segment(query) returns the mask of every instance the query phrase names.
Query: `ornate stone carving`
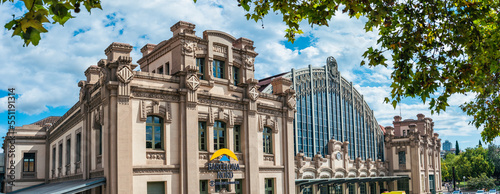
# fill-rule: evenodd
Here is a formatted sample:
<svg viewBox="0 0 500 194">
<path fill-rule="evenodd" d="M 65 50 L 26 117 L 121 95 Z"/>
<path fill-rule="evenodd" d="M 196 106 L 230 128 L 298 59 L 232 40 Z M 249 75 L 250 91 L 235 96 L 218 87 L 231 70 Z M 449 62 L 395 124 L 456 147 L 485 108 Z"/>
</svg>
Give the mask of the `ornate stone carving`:
<svg viewBox="0 0 500 194">
<path fill-rule="evenodd" d="M 169 102 L 162 102 L 155 100 L 149 101 L 141 100 L 139 105 L 140 119 L 140 120 L 145 121 L 147 120 L 147 116 L 152 113 L 155 114 L 164 115 L 165 122 L 170 123 L 172 119 L 171 116 L 171 103 Z"/>
<path fill-rule="evenodd" d="M 212 110 L 212 107 L 209 107 L 208 110 L 209 110 L 208 115 L 208 121 L 209 125 L 213 125 L 214 124 L 215 116 Z"/>
<path fill-rule="evenodd" d="M 264 155 L 264 161 L 274 161 L 274 155 Z"/>
<path fill-rule="evenodd" d="M 294 109 L 295 109 L 296 105 L 296 100 L 295 95 L 290 95 L 287 101 L 287 104 L 289 108 Z"/>
<path fill-rule="evenodd" d="M 191 53 L 195 51 L 196 46 L 194 42 L 191 42 L 187 41 L 183 43 L 183 51 L 186 53 Z"/>
<path fill-rule="evenodd" d="M 146 154 L 146 158 L 149 160 L 165 160 L 165 154 L 163 153 L 149 152 Z"/>
<path fill-rule="evenodd" d="M 160 99 L 168 101 L 178 101 L 180 100 L 179 96 L 175 95 L 163 94 L 154 93 L 146 92 L 133 92 L 133 96 L 137 97 L 150 98 L 156 99 Z"/>
<path fill-rule="evenodd" d="M 131 69 L 127 66 L 122 66 L 120 70 L 116 71 L 118 72 L 116 73 L 118 78 L 121 82 L 126 84 L 130 82 L 133 78 L 133 73 Z"/>
<path fill-rule="evenodd" d="M 254 87 L 250 87 L 248 91 L 248 96 L 249 96 L 251 100 L 256 101 L 258 99 L 259 95 L 259 93 L 256 86 L 252 86 Z"/>
<path fill-rule="evenodd" d="M 186 79 L 187 86 L 190 87 L 188 88 L 194 91 L 195 90 L 197 90 L 200 84 L 200 80 L 199 80 L 198 76 L 197 76 L 194 74 L 190 76 Z"/>
<path fill-rule="evenodd" d="M 204 98 L 197 98 L 199 99 L 199 103 L 210 105 L 212 105 L 220 107 L 227 107 L 237 109 L 243 109 L 243 105 L 237 102 L 232 102 L 219 100 Z"/>
<path fill-rule="evenodd" d="M 253 66 L 255 58 L 254 60 L 254 58 L 249 56 L 245 56 L 245 60 L 244 61 L 245 65 L 249 66 L 249 67 Z"/>
<path fill-rule="evenodd" d="M 134 174 L 157 174 L 174 173 L 178 173 L 179 171 L 179 169 L 177 168 L 134 168 L 133 171 Z"/>
</svg>

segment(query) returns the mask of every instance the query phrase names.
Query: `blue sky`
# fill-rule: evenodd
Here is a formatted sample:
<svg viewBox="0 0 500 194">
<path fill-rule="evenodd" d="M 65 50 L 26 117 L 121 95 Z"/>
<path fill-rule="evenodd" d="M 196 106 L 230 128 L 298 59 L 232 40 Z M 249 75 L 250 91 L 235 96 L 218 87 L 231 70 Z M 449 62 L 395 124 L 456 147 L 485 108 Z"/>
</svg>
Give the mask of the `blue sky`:
<svg viewBox="0 0 500 194">
<path fill-rule="evenodd" d="M 57 25 L 48 25 L 49 33 L 43 34 L 39 46 L 22 47 L 22 41 L 19 37 L 11 38 L 11 32 L 2 28 L 0 34 L 0 88 L 0 124 L 0 134 L 5 135 L 7 127 L 7 88 L 15 86 L 18 96 L 16 122 L 18 126 L 32 123 L 48 116 L 61 116 L 78 100 L 79 90 L 77 86 L 78 81 L 86 79 L 83 72 L 91 65 L 95 65 L 100 59 L 105 58 L 104 50 L 112 42 L 130 43 L 134 48 L 131 54 L 135 63 L 140 57 L 140 49 L 147 43 L 156 44 L 171 37 L 170 27 L 180 20 L 191 22 L 196 25 L 196 34 L 201 37 L 204 30 L 219 30 L 227 32 L 237 38 L 246 37 L 254 41 L 258 55 L 255 62 L 255 75 L 257 79 L 287 71 L 293 68 L 303 68 L 309 65 L 318 66 L 324 65 L 327 57 L 332 56 L 336 57 L 341 75 L 352 82 L 373 110 L 379 123 L 384 126 L 392 125 L 393 116 L 400 114 L 400 107 L 394 110 L 391 105 L 382 103 L 384 98 L 389 95 L 390 89 L 392 66 L 371 68 L 358 66 L 362 59 L 361 55 L 370 46 L 376 46 L 377 32 L 364 33 L 363 26 L 365 18 L 351 19 L 346 15 L 340 13 L 330 21 L 330 27 L 309 27 L 306 23 L 302 23 L 304 34 L 298 37 L 294 44 L 287 42 L 283 35 L 286 28 L 280 14 L 270 13 L 262 22 L 246 21 L 242 7 L 237 6 L 237 1 L 207 0 L 199 0 L 196 4 L 191 0 L 181 0 L 177 1 L 161 0 L 146 1 L 141 4 L 131 0 L 115 1 L 103 0 L 103 10 L 93 10 L 91 15 L 83 10 L 78 14 L 74 14 L 76 18 L 68 21 L 64 27 Z M 403 119 L 415 118 L 421 112 L 435 121 L 435 129 L 443 140 L 459 141 L 461 148 L 476 146 L 480 137 L 480 131 L 467 124 L 471 119 L 458 106 L 472 99 L 474 95 L 453 95 L 449 101 L 450 106 L 445 113 L 431 115 L 427 107 L 417 99 L 405 99 L 400 105 Z M 12 18 L 12 14 L 23 15 L 22 6 L 6 3 L 0 5 L 0 22 L 2 26 Z"/>
</svg>

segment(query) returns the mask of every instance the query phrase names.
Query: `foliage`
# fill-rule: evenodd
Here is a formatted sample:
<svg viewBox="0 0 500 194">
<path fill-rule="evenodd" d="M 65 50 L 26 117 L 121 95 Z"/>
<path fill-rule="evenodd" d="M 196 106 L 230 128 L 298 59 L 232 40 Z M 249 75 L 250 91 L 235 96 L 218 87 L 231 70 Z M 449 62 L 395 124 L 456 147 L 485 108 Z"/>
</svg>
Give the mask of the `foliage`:
<svg viewBox="0 0 500 194">
<path fill-rule="evenodd" d="M 80 3 L 82 3 L 90 14 L 92 8 L 97 8 L 101 9 L 100 0 L 23 0 L 19 1 L 13 0 L 1 0 L 2 4 L 8 1 L 12 3 L 23 2 L 26 9 L 27 9 L 23 16 L 17 18 L 13 15 L 14 18 L 4 26 L 7 30 L 12 30 L 12 36 L 18 36 L 24 40 L 24 46 L 28 46 L 30 43 L 37 46 L 41 38 L 39 33 L 44 33 L 49 31 L 43 26 L 50 23 L 54 24 L 57 23 L 63 26 L 70 18 L 74 18 L 71 13 L 72 9 L 75 13 L 79 13 L 80 9 Z"/>
<path fill-rule="evenodd" d="M 476 148 L 468 148 L 463 152 L 457 155 L 451 153 L 447 154 L 444 160 L 443 159 L 441 164 L 442 168 L 442 173 L 441 175 L 444 181 L 445 180 L 451 181 L 453 176 L 452 169 L 454 166 L 456 175 L 455 179 L 458 181 L 464 181 L 462 177 L 478 177 L 482 174 L 488 176 L 493 174 L 495 167 L 488 157 L 488 150 L 481 147 Z"/>
<path fill-rule="evenodd" d="M 495 179 L 489 177 L 485 174 L 484 173 L 479 176 L 475 178 L 470 178 L 470 179 L 467 183 L 467 187 L 470 189 L 484 189 L 482 188 L 489 189 L 494 189 L 495 187 Z"/>
<path fill-rule="evenodd" d="M 442 182 L 445 182 L 449 180 L 452 180 L 452 177 L 451 170 L 448 169 L 452 169 L 451 168 L 450 164 L 445 162 L 444 159 L 441 159 L 441 174 Z"/>
<path fill-rule="evenodd" d="M 500 146 L 492 144 L 491 143 L 488 147 L 487 159 L 493 164 L 494 168 L 493 176 L 497 179 L 499 179 L 500 177 Z"/>
<path fill-rule="evenodd" d="M 482 147 L 482 144 L 480 139 L 478 145 L 480 147 Z"/>
<path fill-rule="evenodd" d="M 377 42 L 377 47 L 370 47 L 363 55 L 366 61 L 362 61 L 361 65 L 367 64 L 371 66 L 388 65 L 385 53 L 391 54 L 394 70 L 391 75 L 393 80 L 391 95 L 385 99 L 385 103 L 390 103 L 395 107 L 404 97 L 419 98 L 428 103 L 431 113 L 445 111 L 449 105 L 448 98 L 453 94 L 462 94 L 473 93 L 475 99 L 462 105 L 462 110 L 475 118 L 470 123 L 478 127 L 484 127 L 482 134 L 483 140 L 490 142 L 500 134 L 500 51 L 497 46 L 500 41 L 500 27 L 496 24 L 500 23 L 500 0 L 452 0 L 446 1 L 424 0 L 397 1 L 393 0 L 342 0 L 328 1 L 324 0 L 306 1 L 294 0 L 290 1 L 270 0 L 238 0 L 239 4 L 245 11 L 247 19 L 257 22 L 272 11 L 283 14 L 283 21 L 287 26 L 285 37 L 293 43 L 297 34 L 303 33 L 299 26 L 302 21 L 307 21 L 309 25 L 329 26 L 329 20 L 339 12 L 346 13 L 352 18 L 363 16 L 367 19 L 364 29 L 369 32 L 377 29 L 380 36 Z"/>
</svg>

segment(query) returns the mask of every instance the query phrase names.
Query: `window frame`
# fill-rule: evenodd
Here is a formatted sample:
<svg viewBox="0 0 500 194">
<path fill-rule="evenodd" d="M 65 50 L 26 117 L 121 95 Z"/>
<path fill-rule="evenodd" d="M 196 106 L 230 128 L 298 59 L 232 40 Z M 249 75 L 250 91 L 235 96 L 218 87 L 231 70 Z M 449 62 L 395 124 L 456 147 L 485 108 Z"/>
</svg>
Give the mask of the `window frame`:
<svg viewBox="0 0 500 194">
<path fill-rule="evenodd" d="M 164 74 L 166 75 L 170 75 L 170 64 L 168 61 L 165 65 L 165 69 Z"/>
<path fill-rule="evenodd" d="M 200 189 L 199 193 L 202 194 L 208 194 L 209 190 L 208 180 L 200 180 L 199 186 L 200 185 L 199 189 Z"/>
<path fill-rule="evenodd" d="M 216 121 L 214 122 L 213 131 L 214 142 L 213 143 L 214 147 L 214 151 L 224 148 L 227 148 L 227 137 L 226 131 L 227 133 L 227 127 L 225 122 L 221 121 Z M 220 134 L 223 134 L 223 143 L 220 142 Z M 216 125 L 219 123 L 220 123 L 220 127 Z"/>
<path fill-rule="evenodd" d="M 68 138 L 66 141 L 66 165 L 70 165 L 71 163 L 71 138 Z"/>
<path fill-rule="evenodd" d="M 241 126 L 239 125 L 235 125 L 233 128 L 233 146 L 234 152 L 240 153 L 242 152 L 241 147 Z"/>
<path fill-rule="evenodd" d="M 95 134 L 98 136 L 97 139 L 97 154 L 98 156 L 102 156 L 103 149 L 102 148 L 102 143 L 103 137 L 102 139 L 103 132 L 102 125 L 99 125 L 98 132 Z"/>
<path fill-rule="evenodd" d="M 275 193 L 275 189 L 274 188 L 275 182 L 274 178 L 265 178 L 265 188 L 264 193 L 267 194 L 268 191 L 272 192 L 270 193 L 273 194 Z M 267 184 L 269 183 L 270 180 L 272 182 L 270 182 L 271 184 L 272 185 Z"/>
<path fill-rule="evenodd" d="M 225 61 L 216 59 L 214 59 L 212 63 L 213 77 L 223 79 L 225 78 L 224 72 L 225 70 Z"/>
<path fill-rule="evenodd" d="M 23 160 L 22 171 L 24 173 L 32 173 L 36 172 L 36 152 L 24 152 L 22 162 Z M 34 156 L 32 157 L 34 158 L 26 158 L 27 153 L 28 154 Z M 32 163 L 33 164 L 32 169 L 30 167 L 30 163 Z M 28 169 L 25 168 L 26 162 L 27 164 Z M 26 161 L 26 159 L 28 159 L 28 161 Z M 33 161 L 29 161 L 29 160 L 33 159 L 31 160 Z"/>
<path fill-rule="evenodd" d="M 406 164 L 406 152 L 404 151 L 399 151 L 398 154 L 398 160 L 400 165 L 402 164 Z"/>
<path fill-rule="evenodd" d="M 160 65 L 157 69 L 157 73 L 160 74 L 164 74 L 164 69 L 163 65 Z"/>
<path fill-rule="evenodd" d="M 240 68 L 235 66 L 232 66 L 233 76 L 233 80 L 234 86 L 237 86 L 239 82 L 239 74 Z"/>
<path fill-rule="evenodd" d="M 273 154 L 273 134 L 272 129 L 268 127 L 264 127 L 264 129 L 262 133 L 263 141 L 263 152 L 266 154 Z M 266 141 L 266 138 L 267 136 L 269 141 Z"/>
<path fill-rule="evenodd" d="M 82 143 L 81 138 L 81 132 L 76 134 L 76 140 L 75 144 L 76 142 L 75 148 L 76 146 L 76 155 L 75 162 L 81 162 L 81 141 Z"/>
<path fill-rule="evenodd" d="M 202 74 L 202 75 L 199 76 L 199 79 L 204 79 L 205 65 L 205 58 L 201 57 L 200 58 L 196 58 L 196 65 L 198 69 L 198 72 Z"/>
<path fill-rule="evenodd" d="M 199 151 L 207 151 L 207 126 L 205 121 L 199 121 L 198 124 L 198 139 Z"/>
<path fill-rule="evenodd" d="M 59 156 L 58 164 L 59 166 L 57 167 L 62 168 L 63 164 L 63 143 L 61 143 L 57 146 L 59 146 L 59 151 L 58 149 Z"/>
<path fill-rule="evenodd" d="M 162 117 L 155 115 L 149 115 L 147 116 L 146 125 L 146 149 L 159 150 L 164 150 L 164 126 L 164 120 Z M 155 140 L 155 128 L 158 127 L 160 128 L 160 141 L 159 139 L 160 144 L 160 148 L 156 148 L 156 144 L 159 142 Z M 148 147 L 147 132 L 148 134 L 148 126 L 152 127 L 151 128 L 151 147 Z M 155 123 L 155 118 L 159 118 L 159 122 L 157 123 Z M 150 117 L 151 117 L 151 123 L 148 122 Z"/>
</svg>

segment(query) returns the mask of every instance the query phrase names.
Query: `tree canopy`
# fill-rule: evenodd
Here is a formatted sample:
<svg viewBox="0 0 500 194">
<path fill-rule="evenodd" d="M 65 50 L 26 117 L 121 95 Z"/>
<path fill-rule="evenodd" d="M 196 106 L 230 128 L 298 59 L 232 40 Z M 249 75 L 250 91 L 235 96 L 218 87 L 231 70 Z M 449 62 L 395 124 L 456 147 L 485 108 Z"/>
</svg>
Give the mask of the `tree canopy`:
<svg viewBox="0 0 500 194">
<path fill-rule="evenodd" d="M 281 14 L 287 27 L 285 37 L 293 42 L 298 34 L 303 33 L 300 27 L 301 21 L 307 21 L 309 25 L 328 26 L 331 18 L 340 12 L 358 18 L 362 16 L 366 18 L 365 31 L 377 30 L 379 34 L 377 46 L 368 48 L 360 65 L 379 66 L 389 66 L 387 55 L 389 55 L 393 65 L 391 95 L 384 100 L 395 108 L 399 102 L 408 97 L 421 99 L 424 103 L 428 102 L 431 113 L 446 111 L 449 97 L 453 94 L 475 95 L 474 99 L 461 105 L 462 110 L 473 117 L 471 124 L 478 128 L 483 127 L 482 138 L 489 143 L 500 134 L 500 50 L 497 45 L 500 40 L 500 13 L 500 0 L 455 0 L 443 1 L 429 0 L 387 1 L 373 0 L 319 0 L 309 1 L 293 0 L 289 1 L 271 0 L 238 0 L 238 3 L 246 14 L 246 18 L 257 22 L 273 11 Z M 15 17 L 4 27 L 13 31 L 11 35 L 21 37 L 26 45 L 37 45 L 40 39 L 40 34 L 47 31 L 43 24 L 54 23 L 62 25 L 73 16 L 70 11 L 79 12 L 81 2 L 89 12 L 95 8 L 101 8 L 99 0 L 22 0 L 28 11 L 22 17 Z M 20 2 L 15 0 L 8 0 L 9 2 Z M 2 4 L 7 0 L 1 0 Z"/>
<path fill-rule="evenodd" d="M 24 40 L 24 46 L 28 46 L 30 43 L 37 46 L 41 38 L 40 33 L 45 33 L 49 31 L 43 26 L 50 23 L 64 25 L 66 21 L 75 17 L 71 14 L 71 10 L 76 13 L 80 13 L 80 4 L 83 4 L 87 11 L 90 13 L 92 9 L 97 8 L 101 9 L 100 0 L 21 0 L 28 11 L 22 16 L 17 16 L 13 15 L 13 19 L 4 26 L 7 30 L 12 30 L 12 36 L 18 36 Z M 14 3 L 20 1 L 12 0 L 1 0 L 2 4 L 8 1 Z"/>
<path fill-rule="evenodd" d="M 329 20 L 340 11 L 352 17 L 358 18 L 363 16 L 367 18 L 364 29 L 368 31 L 378 30 L 379 36 L 377 47 L 369 47 L 363 55 L 365 59 L 360 65 L 378 66 L 382 65 L 388 67 L 388 62 L 385 54 L 391 55 L 394 70 L 391 75 L 393 80 L 391 95 L 384 100 L 395 107 L 403 99 L 408 97 L 421 99 L 424 103 L 428 102 L 431 113 L 445 111 L 448 106 L 448 99 L 453 94 L 464 94 L 475 95 L 475 99 L 462 105 L 461 109 L 474 118 L 471 122 L 478 128 L 485 127 L 481 134 L 484 140 L 490 142 L 500 134 L 500 51 L 497 46 L 500 39 L 499 17 L 500 5 L 500 0 L 451 0 L 447 1 L 425 0 L 414 0 L 402 1 L 388 0 L 384 1 L 376 0 L 339 0 L 329 1 L 325 0 L 305 1 L 294 0 L 290 1 L 270 0 L 239 0 L 239 3 L 246 13 L 247 19 L 257 21 L 261 20 L 272 11 L 283 14 L 283 21 L 287 26 L 285 37 L 293 42 L 297 34 L 303 33 L 299 25 L 303 21 L 307 21 L 309 25 L 330 26 Z"/>
</svg>

